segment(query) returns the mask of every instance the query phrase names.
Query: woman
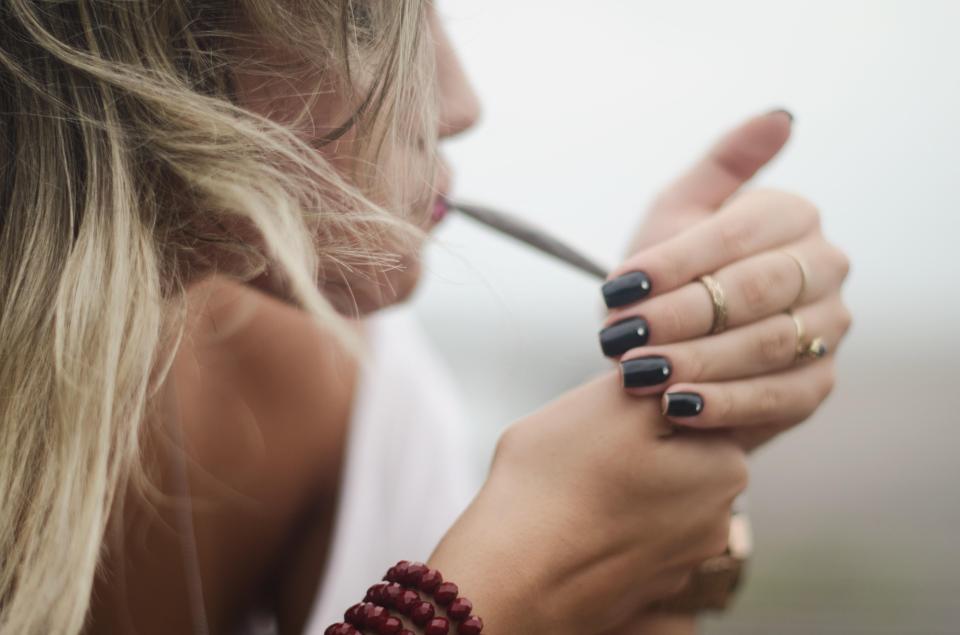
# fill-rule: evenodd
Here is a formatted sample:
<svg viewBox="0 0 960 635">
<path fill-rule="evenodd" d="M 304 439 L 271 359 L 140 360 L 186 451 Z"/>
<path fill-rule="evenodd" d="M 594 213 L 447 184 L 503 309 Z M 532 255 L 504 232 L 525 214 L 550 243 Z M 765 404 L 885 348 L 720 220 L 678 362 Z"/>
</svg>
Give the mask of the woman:
<svg viewBox="0 0 960 635">
<path fill-rule="evenodd" d="M 4 387 L 0 455 L 0 633 L 229 632 L 257 606 L 284 607 L 275 590 L 289 588 L 290 553 L 305 525 L 321 532 L 332 520 L 315 502 L 333 500 L 362 345 L 350 320 L 406 298 L 416 284 L 418 257 L 437 197 L 448 188 L 435 160 L 435 143 L 472 125 L 477 109 L 429 3 L 418 0 L 170 1 L 75 0 L 55 3 L 9 0 L 0 7 L 0 60 L 2 129 L 0 377 Z M 794 365 L 799 333 L 786 308 L 833 350 L 850 322 L 839 296 L 847 262 L 819 233 L 816 210 L 801 198 L 769 190 L 727 198 L 751 171 L 720 152 L 720 169 L 709 159 L 690 178 L 707 187 L 671 189 L 646 237 L 657 244 L 628 258 L 607 290 L 611 326 L 642 315 L 650 329 L 643 342 L 607 331 L 613 357 L 647 358 L 598 377 L 506 429 L 484 486 L 433 552 L 429 562 L 461 585 L 492 633 L 601 633 L 641 623 L 650 604 L 679 590 L 697 564 L 725 548 L 731 500 L 746 486 L 745 451 L 809 415 L 833 386 L 830 357 Z M 666 388 L 701 406 L 693 417 L 669 417 L 689 430 L 666 438 L 659 393 Z M 696 278 L 712 272 L 726 294 L 728 332 L 710 337 L 722 314 Z M 747 137 L 759 127 L 782 145 L 788 121 L 779 114 L 748 125 Z M 181 560 L 183 538 L 193 535 L 194 559 Z"/>
</svg>

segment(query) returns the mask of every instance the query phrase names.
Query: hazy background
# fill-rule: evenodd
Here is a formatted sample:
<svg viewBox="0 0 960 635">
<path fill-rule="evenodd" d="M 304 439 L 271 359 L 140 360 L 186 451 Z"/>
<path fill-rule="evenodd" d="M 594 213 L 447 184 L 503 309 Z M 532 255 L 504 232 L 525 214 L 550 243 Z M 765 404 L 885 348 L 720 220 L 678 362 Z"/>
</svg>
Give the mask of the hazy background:
<svg viewBox="0 0 960 635">
<path fill-rule="evenodd" d="M 856 322 L 841 352 L 838 389 L 814 419 L 758 453 L 749 495 L 757 546 L 749 583 L 730 615 L 708 624 L 707 633 L 959 633 L 960 523 L 958 448 L 960 441 L 960 350 L 955 331 L 960 323 L 960 161 L 960 37 L 960 1 L 803 1 L 441 0 L 439 5 L 484 105 L 483 121 L 471 134 L 447 145 L 456 172 L 456 193 L 522 213 L 613 266 L 654 191 L 696 157 L 718 134 L 748 115 L 783 105 L 796 114 L 793 141 L 757 182 L 800 192 L 822 207 L 826 231 L 853 259 L 846 296 Z M 596 341 L 602 310 L 598 282 L 457 218 L 449 218 L 437 234 L 446 247 L 429 252 L 426 279 L 414 306 L 457 377 L 475 427 L 479 479 L 501 427 L 606 366 Z"/>
</svg>

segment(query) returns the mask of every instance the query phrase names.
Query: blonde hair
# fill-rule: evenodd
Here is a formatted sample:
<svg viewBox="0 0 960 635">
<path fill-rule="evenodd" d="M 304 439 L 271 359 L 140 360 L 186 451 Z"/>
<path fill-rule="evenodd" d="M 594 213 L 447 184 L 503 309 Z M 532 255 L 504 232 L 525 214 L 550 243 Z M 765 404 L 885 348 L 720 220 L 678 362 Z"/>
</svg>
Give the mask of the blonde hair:
<svg viewBox="0 0 960 635">
<path fill-rule="evenodd" d="M 349 332 L 317 286 L 317 276 L 332 270 L 369 278 L 399 264 L 398 250 L 423 238 L 403 214 L 432 182 L 436 111 L 424 0 L 71 0 L 67 1 L 3 0 L 0 11 L 0 357 L 0 632 L 72 634 L 83 629 L 106 526 L 120 490 L 141 472 L 140 446 L 145 417 L 165 378 L 183 330 L 186 285 L 230 261 L 230 275 L 246 281 L 268 268 L 282 277 L 294 300 L 320 324 L 345 337 Z M 293 121 L 276 121 L 239 105 L 232 74 L 240 64 L 274 76 L 299 69 L 275 67 L 249 54 L 253 42 L 288 50 L 299 65 L 320 71 L 359 111 L 346 125 L 357 137 L 355 170 L 338 173 L 300 131 L 313 98 Z M 422 161 L 408 161 L 414 147 Z"/>
</svg>

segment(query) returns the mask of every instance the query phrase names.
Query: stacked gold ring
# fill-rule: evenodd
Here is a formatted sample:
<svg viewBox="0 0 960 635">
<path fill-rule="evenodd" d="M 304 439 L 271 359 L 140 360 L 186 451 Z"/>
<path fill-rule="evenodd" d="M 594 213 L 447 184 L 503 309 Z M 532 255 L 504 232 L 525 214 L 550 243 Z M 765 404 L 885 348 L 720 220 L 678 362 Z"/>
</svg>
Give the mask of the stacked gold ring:
<svg viewBox="0 0 960 635">
<path fill-rule="evenodd" d="M 723 332 L 726 328 L 728 314 L 724 291 L 718 282 L 711 275 L 704 275 L 698 279 L 706 288 L 710 296 L 713 307 L 713 319 L 710 334 L 717 334 Z"/>
<path fill-rule="evenodd" d="M 816 359 L 824 357 L 829 352 L 821 337 L 816 337 L 808 343 L 804 342 L 805 336 L 805 330 L 803 325 L 799 318 L 792 310 L 789 309 L 785 312 L 790 316 L 794 323 L 796 331 L 796 341 L 795 360 L 808 359 Z"/>
<path fill-rule="evenodd" d="M 796 306 L 801 300 L 808 286 L 808 280 L 809 278 L 807 269 L 799 257 L 786 250 L 782 252 L 794 261 L 799 269 L 801 276 L 801 281 L 800 288 L 796 296 L 794 301 L 790 306 Z"/>
</svg>

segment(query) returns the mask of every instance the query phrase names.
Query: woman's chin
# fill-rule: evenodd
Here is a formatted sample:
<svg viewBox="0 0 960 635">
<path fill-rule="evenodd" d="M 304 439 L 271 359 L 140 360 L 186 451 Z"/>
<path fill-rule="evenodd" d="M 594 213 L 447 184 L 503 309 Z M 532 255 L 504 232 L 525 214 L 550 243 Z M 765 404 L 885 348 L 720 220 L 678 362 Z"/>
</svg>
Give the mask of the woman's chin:
<svg viewBox="0 0 960 635">
<path fill-rule="evenodd" d="M 404 258 L 402 268 L 387 272 L 380 272 L 375 275 L 346 279 L 341 275 L 322 276 L 317 287 L 338 313 L 350 318 L 358 318 L 388 307 L 407 301 L 417 288 L 421 273 L 421 264 L 418 258 Z M 276 299 L 289 304 L 299 304 L 290 291 L 277 276 L 267 272 L 245 283 Z"/>
<path fill-rule="evenodd" d="M 348 293 L 327 294 L 328 299 L 332 302 L 339 312 L 350 317 L 361 317 L 389 307 L 403 303 L 411 297 L 418 286 L 421 270 L 419 261 L 403 269 L 382 275 L 378 285 L 367 282 L 352 285 Z"/>
</svg>

